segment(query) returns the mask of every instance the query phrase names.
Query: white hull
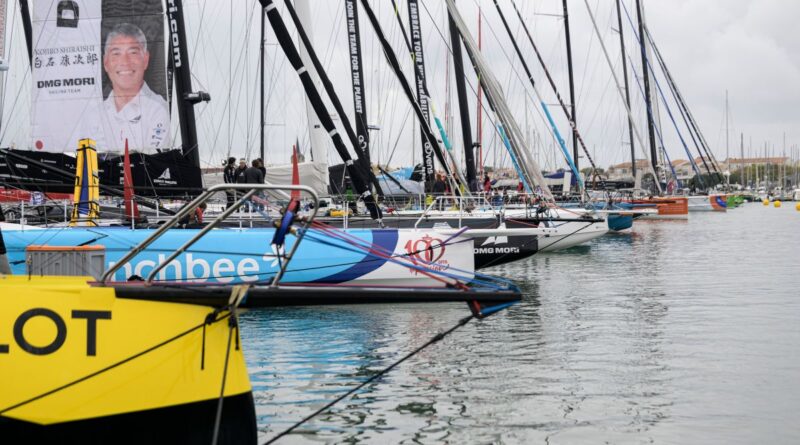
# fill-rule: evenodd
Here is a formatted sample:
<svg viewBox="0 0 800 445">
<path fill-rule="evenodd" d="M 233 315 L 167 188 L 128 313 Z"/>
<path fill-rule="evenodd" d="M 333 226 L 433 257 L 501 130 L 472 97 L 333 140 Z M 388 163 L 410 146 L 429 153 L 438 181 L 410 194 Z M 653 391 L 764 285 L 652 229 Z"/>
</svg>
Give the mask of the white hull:
<svg viewBox="0 0 800 445">
<path fill-rule="evenodd" d="M 586 243 L 607 233 L 609 229 L 606 221 L 600 223 L 592 223 L 587 226 L 587 223 L 575 222 L 571 222 L 565 223 L 556 228 L 559 234 L 554 234 L 540 235 L 538 241 L 539 252 L 553 252 L 570 248 L 582 244 Z"/>
<path fill-rule="evenodd" d="M 709 196 L 688 196 L 688 208 L 689 212 L 706 211 L 715 211 L 711 204 L 709 200 Z"/>
</svg>

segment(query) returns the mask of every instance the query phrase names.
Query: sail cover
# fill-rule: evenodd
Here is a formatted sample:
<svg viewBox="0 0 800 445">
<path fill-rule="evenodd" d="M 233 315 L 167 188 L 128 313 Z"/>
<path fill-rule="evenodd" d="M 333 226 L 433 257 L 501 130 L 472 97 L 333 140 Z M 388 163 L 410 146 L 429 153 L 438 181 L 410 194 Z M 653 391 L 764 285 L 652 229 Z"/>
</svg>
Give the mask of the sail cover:
<svg viewBox="0 0 800 445">
<path fill-rule="evenodd" d="M 132 150 L 151 154 L 171 145 L 165 54 L 165 24 L 162 0 L 59 0 L 33 2 L 33 36 L 32 147 L 39 151 L 56 152 L 75 152 L 79 138 L 95 138 L 99 152 L 123 152 L 126 138 Z"/>
</svg>

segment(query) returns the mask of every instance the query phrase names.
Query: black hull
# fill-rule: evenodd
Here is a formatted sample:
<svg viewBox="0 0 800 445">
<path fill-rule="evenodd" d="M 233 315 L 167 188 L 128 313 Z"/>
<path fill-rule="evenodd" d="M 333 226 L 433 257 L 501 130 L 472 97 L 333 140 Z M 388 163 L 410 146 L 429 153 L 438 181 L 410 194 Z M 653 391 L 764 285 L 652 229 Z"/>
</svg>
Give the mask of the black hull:
<svg viewBox="0 0 800 445">
<path fill-rule="evenodd" d="M 0 416 L 0 441 L 9 444 L 41 444 L 45 443 L 62 444 L 154 444 L 211 443 L 218 401 L 217 399 L 176 406 L 50 425 L 41 425 Z M 223 411 L 217 444 L 257 444 L 257 427 L 252 392 L 226 397 L 223 403 Z"/>
<path fill-rule="evenodd" d="M 247 308 L 293 306 L 357 304 L 435 303 L 480 301 L 492 304 L 515 302 L 520 299 L 520 294 L 513 290 L 474 290 L 467 292 L 455 292 L 450 288 L 391 288 L 347 286 L 343 287 L 329 286 L 314 286 L 299 284 L 294 285 L 286 284 L 276 287 L 262 286 L 251 288 L 242 306 Z M 185 285 L 176 286 L 160 285 L 138 285 L 129 283 L 115 287 L 116 297 L 121 298 L 178 303 L 198 304 L 218 307 L 224 305 L 230 297 L 231 286 Z M 201 287 L 203 292 L 198 292 L 196 287 Z"/>
</svg>

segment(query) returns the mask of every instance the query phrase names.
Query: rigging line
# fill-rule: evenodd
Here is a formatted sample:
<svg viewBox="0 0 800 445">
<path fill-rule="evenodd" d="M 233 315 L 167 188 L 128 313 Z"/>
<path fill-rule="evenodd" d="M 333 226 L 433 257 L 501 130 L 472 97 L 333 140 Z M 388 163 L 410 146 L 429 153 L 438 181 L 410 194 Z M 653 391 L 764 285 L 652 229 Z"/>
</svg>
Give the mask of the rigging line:
<svg viewBox="0 0 800 445">
<path fill-rule="evenodd" d="M 440 27 L 436 23 L 425 2 L 420 2 L 420 3 L 433 23 L 435 28 L 448 52 L 452 57 L 452 49 L 449 44 Z M 491 133 L 496 136 L 498 135 L 497 128 L 498 123 L 497 119 L 492 112 L 488 99 L 486 103 L 482 103 L 481 107 L 484 112 L 484 118 L 490 121 L 495 130 Z M 473 97 L 477 97 L 477 90 L 468 77 L 466 79 L 466 83 L 473 92 Z M 506 55 L 506 59 L 513 65 L 516 61 L 509 59 Z M 528 95 L 530 94 L 526 91 Z"/>
<path fill-rule="evenodd" d="M 670 159 L 665 146 L 660 126 L 660 124 L 654 124 L 653 127 L 661 145 L 661 149 L 666 158 L 673 176 L 681 189 L 683 187 L 679 178 Z M 631 69 L 635 79 L 641 95 L 645 96 L 645 91 L 639 79 L 631 57 L 628 53 L 628 57 L 631 64 Z M 648 115 L 652 117 L 653 113 L 653 110 L 652 106 L 647 106 Z M 660 178 L 653 178 L 658 182 Z M 690 159 L 691 155 L 689 155 Z"/>
<path fill-rule="evenodd" d="M 594 43 L 594 38 L 589 32 L 588 36 L 588 44 L 586 52 L 586 56 L 584 62 L 584 68 L 581 79 L 580 84 L 580 88 L 574 102 L 582 103 L 582 97 L 588 82 L 586 82 L 586 77 L 590 70 L 585 67 L 589 67 L 589 62 L 590 56 L 592 52 L 592 47 Z M 594 78 L 594 71 L 598 68 L 599 62 L 595 62 L 595 63 L 592 67 L 592 76 L 589 77 Z M 611 22 L 611 17 L 610 16 L 607 22 Z M 597 8 L 598 1 L 595 4 L 595 8 Z"/>
<path fill-rule="evenodd" d="M 341 401 L 357 392 L 366 386 L 380 378 L 407 360 L 413 357 L 427 348 L 432 345 L 439 342 L 450 334 L 468 323 L 476 317 L 472 315 L 463 318 L 457 322 L 454 326 L 443 332 L 439 333 L 422 345 L 404 356 L 358 385 L 325 405 L 296 423 L 290 427 L 266 441 L 261 445 L 268 445 L 289 434 L 318 415 L 323 413 Z"/>
<path fill-rule="evenodd" d="M 678 105 L 685 123 L 689 129 L 690 134 L 697 150 L 698 151 L 709 174 L 713 173 L 709 169 L 705 157 L 702 156 L 704 150 L 707 158 L 708 157 L 715 172 L 720 173 L 716 164 L 716 160 L 711 157 L 708 150 L 699 128 L 696 127 L 688 107 L 683 98 L 661 54 L 650 33 L 649 28 L 645 25 L 644 30 L 653 49 L 657 59 L 667 79 L 674 98 Z M 697 132 L 697 138 L 694 137 Z"/>
<path fill-rule="evenodd" d="M 328 43 L 324 53 L 325 57 L 322 64 L 329 73 L 335 52 L 331 48 L 338 42 L 337 36 L 343 35 L 339 29 L 338 30 L 335 25 L 331 27 L 331 32 L 327 41 Z M 343 2 L 339 2 L 335 16 L 334 14 L 334 20 L 330 23 L 340 23 L 339 17 L 343 9 Z M 310 23 L 311 27 L 314 28 L 313 23 Z"/>
<path fill-rule="evenodd" d="M 398 146 L 400 141 L 400 136 L 405 128 L 407 121 L 410 116 L 411 110 L 409 109 L 406 113 L 403 119 L 400 127 L 398 131 L 398 136 L 392 149 L 385 163 L 386 166 L 388 166 L 393 158 L 393 157 Z"/>
<path fill-rule="evenodd" d="M 591 8 L 589 5 L 588 0 L 584 0 L 585 5 L 602 50 L 608 65 L 612 73 L 615 83 L 616 88 L 628 114 L 630 121 L 634 120 L 632 112 L 625 100 L 622 86 L 621 86 L 612 62 L 597 24 Z M 644 153 L 646 159 L 649 156 L 642 140 L 638 125 L 633 125 L 634 131 L 640 146 Z M 661 188 L 657 173 L 651 161 L 648 167 L 656 179 L 655 182 L 659 194 L 663 192 Z"/>
<path fill-rule="evenodd" d="M 690 164 L 697 175 L 700 183 L 704 188 L 704 183 L 702 179 L 702 175 L 698 167 L 695 162 L 679 128 L 664 94 L 659 81 L 648 57 L 645 56 L 646 67 L 645 65 L 642 70 L 650 70 L 653 74 L 653 79 L 663 102 L 669 117 L 674 127 L 684 149 L 689 159 Z M 633 23 L 627 9 L 623 3 L 622 5 L 629 23 L 633 28 Z M 637 43 L 641 45 L 645 44 L 639 35 L 634 28 L 633 33 L 636 38 Z M 674 168 L 670 162 L 670 167 L 675 175 Z M 662 147 L 666 155 L 666 150 L 663 146 L 663 140 L 662 143 Z M 680 180 L 677 181 L 680 185 Z"/>
<path fill-rule="evenodd" d="M 536 94 L 553 130 L 571 169 L 578 179 L 582 196 L 585 191 L 585 186 L 578 170 L 565 147 L 564 141 L 558 133 L 557 127 L 535 84 L 530 70 L 517 43 L 513 38 L 509 25 L 497 1 L 493 0 L 507 33 L 511 39 L 515 50 L 524 68 L 533 89 Z M 590 163 L 596 172 L 597 168 L 577 129 L 573 116 L 568 111 L 555 86 L 555 84 L 550 76 L 545 64 L 540 58 L 541 64 L 546 73 L 551 85 L 556 93 L 560 104 L 568 119 L 573 133 L 578 140 Z M 520 20 L 531 42 L 534 42 L 527 31 L 527 26 Z M 605 189 L 605 184 L 601 178 L 601 183 Z"/>
<path fill-rule="evenodd" d="M 230 104 L 233 90 L 233 32 L 234 28 L 233 23 L 233 4 L 234 0 L 229 0 L 230 9 L 229 10 L 229 30 L 231 30 L 229 41 L 229 47 L 228 51 L 229 57 L 229 68 L 228 72 L 229 76 L 228 89 L 228 101 L 229 105 L 227 107 L 227 141 L 229 148 L 232 144 L 231 121 L 231 117 L 232 104 Z"/>
</svg>

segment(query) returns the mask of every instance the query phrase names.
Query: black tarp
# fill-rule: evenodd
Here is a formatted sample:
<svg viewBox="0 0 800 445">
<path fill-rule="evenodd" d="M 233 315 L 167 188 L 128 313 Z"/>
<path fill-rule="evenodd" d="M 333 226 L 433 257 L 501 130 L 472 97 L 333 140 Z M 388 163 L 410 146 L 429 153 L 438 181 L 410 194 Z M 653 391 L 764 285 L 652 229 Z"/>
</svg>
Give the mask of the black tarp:
<svg viewBox="0 0 800 445">
<path fill-rule="evenodd" d="M 178 149 L 153 154 L 130 153 L 131 167 L 135 193 L 142 196 L 170 196 L 197 195 L 202 188 L 200 171 Z M 35 191 L 62 193 L 73 193 L 75 181 L 43 166 L 35 165 L 36 162 L 73 174 L 76 168 L 76 159 L 66 154 L 9 149 L 8 151 L 20 156 L 14 157 L 0 154 L 0 184 L 7 187 Z M 122 189 L 123 177 L 123 156 L 114 154 L 98 153 L 98 165 L 101 185 Z M 33 162 L 27 162 L 19 157 L 28 159 Z"/>
</svg>

